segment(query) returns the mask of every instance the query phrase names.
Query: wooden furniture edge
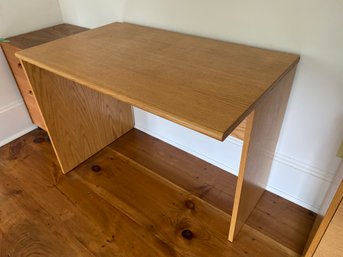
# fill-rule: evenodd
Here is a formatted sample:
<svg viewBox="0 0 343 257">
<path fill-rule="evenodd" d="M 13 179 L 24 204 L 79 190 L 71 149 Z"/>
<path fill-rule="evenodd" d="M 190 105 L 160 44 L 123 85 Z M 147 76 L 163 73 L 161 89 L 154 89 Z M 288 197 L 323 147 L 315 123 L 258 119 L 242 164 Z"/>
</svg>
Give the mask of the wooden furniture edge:
<svg viewBox="0 0 343 257">
<path fill-rule="evenodd" d="M 341 181 L 340 185 L 334 196 L 334 197 L 331 202 L 328 209 L 320 223 L 320 224 L 313 237 L 312 240 L 309 240 L 308 244 L 305 248 L 303 255 L 305 257 L 312 257 L 316 250 L 327 229 L 339 206 L 343 199 L 343 181 Z"/>
<path fill-rule="evenodd" d="M 342 257 L 343 249 L 343 243 L 342 245 L 343 239 L 343 201 L 341 201 L 337 208 L 337 209 L 329 224 L 313 256 L 314 257 Z"/>
<path fill-rule="evenodd" d="M 294 67 L 287 75 L 282 78 L 250 115 L 247 119 L 247 126 L 243 143 L 243 148 L 235 194 L 233 210 L 230 227 L 228 240 L 232 242 L 256 205 L 263 193 L 268 179 L 274 154 L 287 105 L 293 81 L 295 75 L 296 67 Z"/>
<path fill-rule="evenodd" d="M 240 227 L 244 224 L 237 224 L 240 222 L 238 218 L 239 205 L 242 192 L 242 187 L 243 187 L 246 164 L 248 153 L 251 134 L 253 128 L 254 112 L 254 111 L 247 117 L 246 122 L 246 127 L 244 135 L 244 140 L 241 157 L 239 172 L 237 180 L 234 198 L 234 202 L 232 214 L 230 223 L 230 227 L 229 234 L 228 238 L 230 242 L 234 242 L 233 241 L 238 229 L 235 229 Z"/>
</svg>

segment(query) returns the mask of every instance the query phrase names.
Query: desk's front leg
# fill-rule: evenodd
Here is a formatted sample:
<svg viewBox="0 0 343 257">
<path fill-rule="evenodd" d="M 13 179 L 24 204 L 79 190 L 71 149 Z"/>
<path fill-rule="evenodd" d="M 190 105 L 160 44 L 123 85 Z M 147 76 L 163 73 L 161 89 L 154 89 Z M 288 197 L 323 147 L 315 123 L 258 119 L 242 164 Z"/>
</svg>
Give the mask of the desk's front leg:
<svg viewBox="0 0 343 257">
<path fill-rule="evenodd" d="M 129 104 L 123 103 L 107 95 L 103 94 L 57 75 L 26 62 L 23 62 L 26 74 L 31 84 L 39 106 L 46 124 L 47 130 L 59 162 L 61 166 L 63 173 L 67 173 L 78 165 L 125 133 L 132 129 L 134 124 L 132 112 L 132 108 Z"/>
<path fill-rule="evenodd" d="M 232 216 L 230 225 L 229 240 L 232 242 L 239 231 L 256 205 L 263 193 L 268 180 L 272 162 L 280 131 L 289 96 L 296 68 L 294 68 L 284 76 L 264 98 L 255 109 L 247 118 L 242 154 L 236 189 Z"/>
</svg>

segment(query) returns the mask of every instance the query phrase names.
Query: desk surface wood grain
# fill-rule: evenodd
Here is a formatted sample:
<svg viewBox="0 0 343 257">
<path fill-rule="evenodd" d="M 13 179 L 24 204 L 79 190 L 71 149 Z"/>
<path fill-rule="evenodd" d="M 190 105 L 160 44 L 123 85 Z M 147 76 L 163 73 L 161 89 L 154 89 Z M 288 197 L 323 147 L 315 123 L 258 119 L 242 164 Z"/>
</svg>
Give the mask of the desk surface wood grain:
<svg viewBox="0 0 343 257">
<path fill-rule="evenodd" d="M 223 140 L 235 129 L 282 77 L 298 63 L 299 56 L 291 54 L 257 48 L 141 26 L 125 23 L 114 23 L 96 29 L 87 31 L 42 45 L 21 51 L 15 54 L 21 59 L 100 92 L 110 95 L 118 99 L 212 137 L 219 140 Z"/>
</svg>

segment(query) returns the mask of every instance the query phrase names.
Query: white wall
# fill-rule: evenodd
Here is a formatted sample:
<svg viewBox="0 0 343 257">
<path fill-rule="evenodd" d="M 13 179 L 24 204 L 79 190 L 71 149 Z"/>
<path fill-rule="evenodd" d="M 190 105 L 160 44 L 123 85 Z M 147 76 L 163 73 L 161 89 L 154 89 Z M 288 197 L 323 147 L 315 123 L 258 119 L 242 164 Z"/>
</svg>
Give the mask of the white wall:
<svg viewBox="0 0 343 257">
<path fill-rule="evenodd" d="M 62 12 L 63 18 L 65 22 L 73 24 L 90 28 L 98 27 L 115 21 L 121 21 L 122 19 L 123 8 L 126 0 L 99 0 L 95 1 L 89 0 L 59 0 L 60 5 Z"/>
<path fill-rule="evenodd" d="M 59 5 L 57 0 L 0 0 L 0 37 L 4 38 L 23 33 L 54 25 L 62 22 L 62 17 Z M 35 128 L 30 119 L 11 72 L 1 50 L 0 51 L 0 146 L 5 144 Z"/>
</svg>

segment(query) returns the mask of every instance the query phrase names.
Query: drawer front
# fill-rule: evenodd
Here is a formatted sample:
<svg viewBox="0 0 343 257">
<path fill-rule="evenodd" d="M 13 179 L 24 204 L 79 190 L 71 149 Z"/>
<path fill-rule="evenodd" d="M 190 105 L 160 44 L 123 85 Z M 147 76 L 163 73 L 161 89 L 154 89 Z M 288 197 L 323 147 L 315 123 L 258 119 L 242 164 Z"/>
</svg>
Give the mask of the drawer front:
<svg viewBox="0 0 343 257">
<path fill-rule="evenodd" d="M 2 47 L 7 60 L 11 69 L 13 73 L 16 78 L 18 77 L 25 78 L 25 76 L 24 71 L 18 58 L 15 57 L 15 52 L 19 51 L 21 50 L 17 48 L 7 44 L 2 44 Z"/>
<path fill-rule="evenodd" d="M 3 44 L 2 47 L 3 50 L 10 67 L 15 78 L 19 89 L 22 95 L 32 120 L 34 124 L 45 130 L 46 130 L 45 124 L 39 108 L 35 98 L 33 94 L 32 89 L 26 77 L 22 66 L 18 58 L 15 57 L 15 52 L 21 50 L 8 44 Z"/>
<path fill-rule="evenodd" d="M 46 130 L 45 122 L 44 121 L 39 108 L 37 104 L 36 100 L 33 95 L 29 94 L 22 95 L 28 110 L 32 120 L 34 124 L 43 129 Z"/>
<path fill-rule="evenodd" d="M 24 95 L 29 94 L 33 96 L 32 88 L 31 87 L 27 79 L 25 78 L 27 77 L 19 76 L 15 76 L 16 81 L 22 95 Z"/>
</svg>

